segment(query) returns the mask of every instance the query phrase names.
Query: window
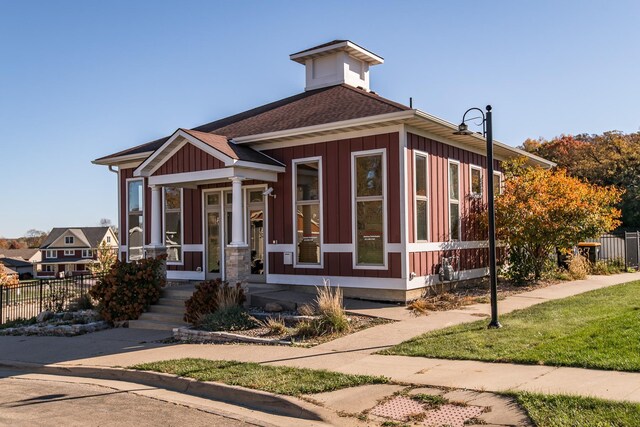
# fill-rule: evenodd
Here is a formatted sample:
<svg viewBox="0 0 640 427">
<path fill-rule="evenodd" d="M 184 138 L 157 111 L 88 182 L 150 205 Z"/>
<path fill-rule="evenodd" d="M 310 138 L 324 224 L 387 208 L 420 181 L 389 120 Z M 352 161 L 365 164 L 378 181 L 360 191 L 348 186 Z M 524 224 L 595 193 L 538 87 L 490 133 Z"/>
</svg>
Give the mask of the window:
<svg viewBox="0 0 640 427">
<path fill-rule="evenodd" d="M 127 207 L 128 211 L 127 218 L 127 224 L 128 236 L 127 240 L 129 260 L 139 260 L 143 258 L 144 232 L 144 199 L 143 180 L 132 180 L 128 182 Z"/>
<path fill-rule="evenodd" d="M 182 191 L 180 188 L 164 187 L 164 226 L 165 244 L 168 255 L 167 262 L 181 263 L 182 259 L 182 212 Z"/>
<path fill-rule="evenodd" d="M 494 196 L 497 195 L 502 194 L 503 190 L 502 179 L 502 173 L 498 172 L 494 172 L 493 177 L 494 175 L 493 189 L 494 187 Z"/>
<path fill-rule="evenodd" d="M 50 259 L 55 258 L 57 258 L 57 251 L 53 250 L 46 250 L 46 255 L 45 253 L 46 258 Z"/>
<path fill-rule="evenodd" d="M 321 265 L 321 237 L 322 233 L 321 214 L 321 207 L 320 160 L 305 160 L 294 162 L 295 168 L 295 213 L 296 219 L 294 220 L 296 241 L 296 263 Z"/>
<path fill-rule="evenodd" d="M 72 236 L 66 236 L 65 239 L 65 244 L 74 244 L 74 237 Z"/>
<path fill-rule="evenodd" d="M 481 168 L 476 166 L 471 165 L 470 168 L 470 174 L 471 196 L 474 198 L 481 198 L 483 193 L 483 172 Z"/>
<path fill-rule="evenodd" d="M 414 158 L 414 175 L 415 197 L 414 219 L 415 223 L 415 237 L 416 241 L 428 241 L 429 228 L 428 224 L 429 218 L 429 203 L 428 180 L 428 155 L 425 153 L 416 152 Z"/>
<path fill-rule="evenodd" d="M 107 236 L 106 238 L 106 242 L 109 243 L 111 243 L 111 236 Z"/>
<path fill-rule="evenodd" d="M 64 250 L 64 256 L 75 256 L 75 251 L 73 250 Z"/>
<path fill-rule="evenodd" d="M 43 265 L 42 268 L 44 272 L 54 272 L 54 266 L 52 265 Z"/>
<path fill-rule="evenodd" d="M 385 210 L 385 195 L 386 194 L 384 156 L 382 152 L 371 154 L 358 154 L 354 156 L 354 171 L 355 215 L 356 266 L 385 266 L 385 221 L 386 217 Z"/>
<path fill-rule="evenodd" d="M 93 255 L 93 251 L 89 249 L 83 249 L 82 252 L 82 257 L 85 258 L 91 258 Z"/>
<path fill-rule="evenodd" d="M 459 174 L 459 164 L 457 161 L 449 160 L 449 204 L 449 226 L 450 240 L 460 240 L 460 212 L 459 203 L 460 205 L 459 192 L 460 183 Z"/>
</svg>

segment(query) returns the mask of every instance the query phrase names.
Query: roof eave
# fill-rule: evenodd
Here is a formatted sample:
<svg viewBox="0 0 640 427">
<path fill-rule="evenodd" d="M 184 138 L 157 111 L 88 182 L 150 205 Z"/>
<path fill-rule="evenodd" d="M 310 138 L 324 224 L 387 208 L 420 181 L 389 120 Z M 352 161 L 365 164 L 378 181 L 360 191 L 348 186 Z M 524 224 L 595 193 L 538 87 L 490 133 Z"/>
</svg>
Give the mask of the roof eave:
<svg viewBox="0 0 640 427">
<path fill-rule="evenodd" d="M 143 161 L 153 153 L 153 151 L 146 151 L 146 152 L 124 155 L 121 156 L 107 157 L 96 159 L 91 162 L 92 164 L 108 166 L 116 166 L 123 163 L 140 160 Z"/>
</svg>

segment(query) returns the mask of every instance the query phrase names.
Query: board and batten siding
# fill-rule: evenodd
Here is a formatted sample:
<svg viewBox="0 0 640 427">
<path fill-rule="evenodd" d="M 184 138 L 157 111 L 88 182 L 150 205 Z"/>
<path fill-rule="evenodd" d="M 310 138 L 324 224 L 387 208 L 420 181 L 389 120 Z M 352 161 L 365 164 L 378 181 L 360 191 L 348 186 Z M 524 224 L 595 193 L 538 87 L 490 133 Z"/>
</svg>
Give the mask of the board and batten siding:
<svg viewBox="0 0 640 427">
<path fill-rule="evenodd" d="M 470 241 L 487 241 L 486 231 L 482 232 L 474 226 L 469 216 L 475 203 L 481 202 L 470 197 L 470 166 L 479 166 L 483 171 L 483 193 L 482 204 L 487 202 L 486 182 L 487 176 L 487 160 L 485 156 L 408 132 L 407 137 L 406 165 L 407 179 L 408 239 L 409 243 L 415 243 L 415 218 L 414 203 L 415 195 L 414 172 L 414 150 L 428 154 L 428 160 L 429 238 L 428 242 L 449 242 L 449 180 L 448 176 L 449 160 L 459 161 L 460 191 L 460 218 L 461 238 L 460 242 L 451 242 L 452 249 L 436 251 L 409 252 L 409 270 L 419 276 L 438 274 L 441 258 L 455 255 L 460 257 L 460 270 L 470 270 L 488 267 L 488 248 L 461 249 L 456 247 Z M 500 170 L 500 162 L 496 160 L 494 164 L 495 170 Z"/>
<path fill-rule="evenodd" d="M 162 164 L 153 174 L 154 176 L 181 173 L 193 172 L 216 169 L 220 169 L 225 167 L 225 163 L 191 144 L 187 143 Z"/>
<path fill-rule="evenodd" d="M 353 197 L 351 193 L 352 179 L 352 153 L 365 150 L 384 149 L 386 153 L 387 179 L 387 243 L 401 243 L 399 151 L 399 136 L 398 132 L 323 142 L 290 147 L 266 150 L 264 153 L 286 164 L 286 172 L 279 175 L 278 182 L 272 184 L 277 198 L 268 198 L 268 231 L 267 242 L 273 244 L 295 244 L 293 228 L 293 210 L 294 196 L 292 192 L 293 166 L 292 161 L 300 158 L 322 157 L 323 224 L 322 228 L 324 244 L 352 244 L 353 223 L 352 212 Z M 388 251 L 387 270 L 354 269 L 353 252 L 329 252 L 323 250 L 324 261 L 323 268 L 296 268 L 292 265 L 284 265 L 283 252 L 269 252 L 269 273 L 276 274 L 329 276 L 340 276 L 398 278 L 402 277 L 402 253 Z"/>
</svg>

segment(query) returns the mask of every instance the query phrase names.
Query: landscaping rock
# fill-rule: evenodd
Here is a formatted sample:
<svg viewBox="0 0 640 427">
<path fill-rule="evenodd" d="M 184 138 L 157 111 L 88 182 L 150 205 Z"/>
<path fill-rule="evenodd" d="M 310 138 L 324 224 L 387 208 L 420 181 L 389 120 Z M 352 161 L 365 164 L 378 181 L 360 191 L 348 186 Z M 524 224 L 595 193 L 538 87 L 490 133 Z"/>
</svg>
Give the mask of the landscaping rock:
<svg viewBox="0 0 640 427">
<path fill-rule="evenodd" d="M 65 312 L 62 317 L 62 320 L 65 321 L 69 321 L 74 319 L 74 315 L 70 312 Z"/>
<path fill-rule="evenodd" d="M 37 318 L 37 322 L 40 323 L 47 321 L 54 317 L 54 313 L 50 311 L 45 310 L 38 314 Z"/>
<path fill-rule="evenodd" d="M 266 304 L 264 308 L 265 311 L 270 313 L 281 312 L 283 311 L 283 309 L 282 305 L 279 304 L 274 302 L 270 302 Z"/>
</svg>

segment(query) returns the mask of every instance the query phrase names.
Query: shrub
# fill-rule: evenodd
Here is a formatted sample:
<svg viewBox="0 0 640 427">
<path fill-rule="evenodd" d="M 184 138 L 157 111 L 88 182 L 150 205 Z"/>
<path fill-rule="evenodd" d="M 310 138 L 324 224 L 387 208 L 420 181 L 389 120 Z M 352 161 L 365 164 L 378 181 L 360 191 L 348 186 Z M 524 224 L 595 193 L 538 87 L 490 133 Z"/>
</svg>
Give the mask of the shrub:
<svg viewBox="0 0 640 427">
<path fill-rule="evenodd" d="M 196 285 L 196 290 L 192 296 L 185 302 L 186 310 L 184 320 L 189 323 L 198 325 L 203 317 L 214 312 L 219 309 L 228 308 L 234 306 L 241 306 L 246 300 L 246 296 L 239 282 L 233 287 L 219 279 L 205 281 Z"/>
<path fill-rule="evenodd" d="M 305 304 L 307 303 L 300 305 L 297 309 L 298 314 L 302 316 L 313 316 L 315 313 L 315 309 L 312 304 Z"/>
<path fill-rule="evenodd" d="M 96 306 L 95 305 L 89 294 L 83 294 L 74 300 L 71 305 L 73 309 L 78 310 L 87 310 L 92 309 Z"/>
<path fill-rule="evenodd" d="M 523 284 L 530 281 L 535 278 L 537 269 L 541 274 L 553 270 L 553 261 L 548 257 L 543 255 L 542 259 L 538 260 L 528 251 L 520 247 L 515 246 L 509 248 L 508 255 L 508 264 L 503 268 L 502 273 L 506 278 L 511 280 L 517 284 Z"/>
<path fill-rule="evenodd" d="M 224 307 L 202 317 L 199 325 L 201 329 L 209 331 L 235 331 L 251 329 L 258 327 L 261 323 L 251 316 L 239 305 L 233 305 L 235 306 Z"/>
<path fill-rule="evenodd" d="M 149 258 L 128 263 L 117 260 L 111 269 L 89 292 L 91 297 L 98 301 L 98 311 L 104 320 L 111 322 L 137 319 L 148 306 L 158 301 L 161 293 L 161 289 L 165 284 L 165 279 L 161 273 L 163 264 L 163 258 Z"/>
<path fill-rule="evenodd" d="M 269 317 L 264 321 L 263 325 L 269 329 L 269 335 L 284 335 L 287 331 L 286 325 L 282 319 L 280 319 Z"/>
<path fill-rule="evenodd" d="M 340 288 L 332 288 L 328 280 L 324 279 L 322 287 L 316 287 L 317 295 L 315 301 L 317 309 L 318 317 L 310 320 L 300 322 L 297 326 L 297 335 L 305 337 L 323 335 L 344 332 L 350 330 L 350 325 L 342 304 L 343 298 L 342 292 Z"/>
<path fill-rule="evenodd" d="M 588 260 L 584 257 L 580 255 L 575 255 L 577 256 L 572 256 L 569 262 L 569 267 L 568 269 L 569 273 L 574 280 L 581 280 L 586 278 L 590 271 L 591 266 Z"/>
</svg>

